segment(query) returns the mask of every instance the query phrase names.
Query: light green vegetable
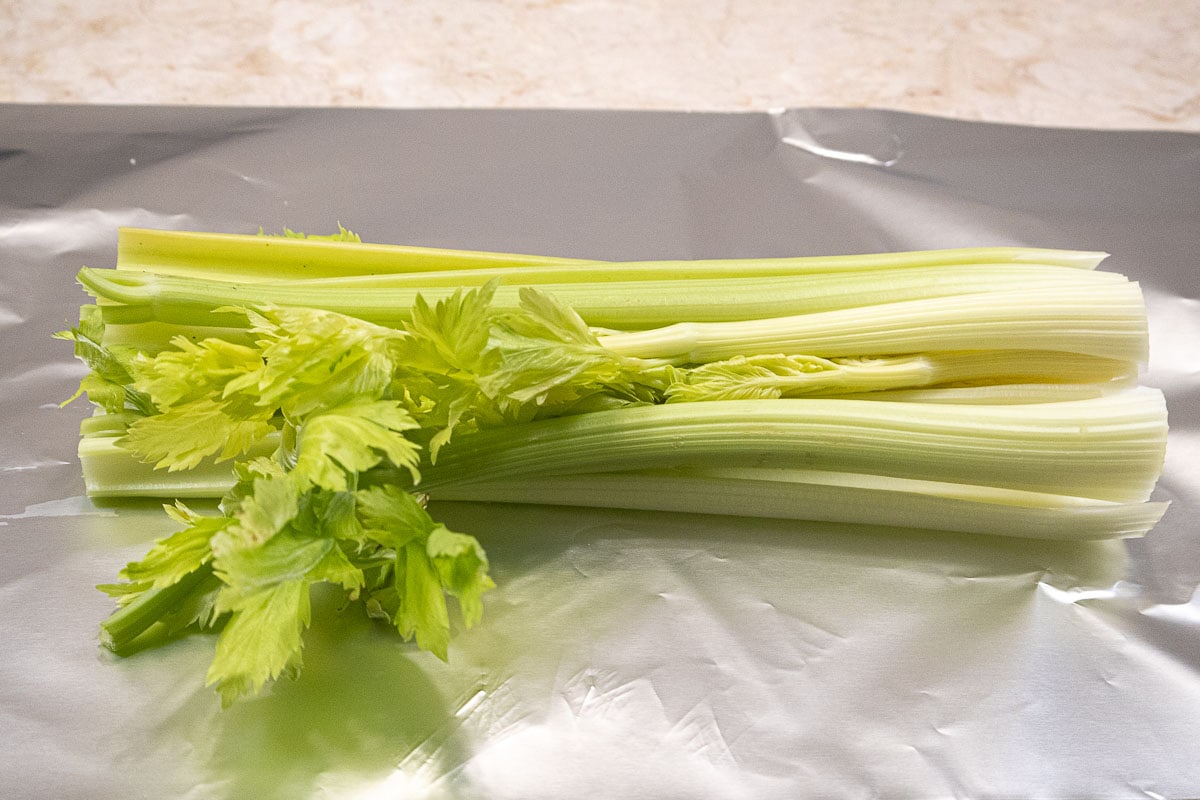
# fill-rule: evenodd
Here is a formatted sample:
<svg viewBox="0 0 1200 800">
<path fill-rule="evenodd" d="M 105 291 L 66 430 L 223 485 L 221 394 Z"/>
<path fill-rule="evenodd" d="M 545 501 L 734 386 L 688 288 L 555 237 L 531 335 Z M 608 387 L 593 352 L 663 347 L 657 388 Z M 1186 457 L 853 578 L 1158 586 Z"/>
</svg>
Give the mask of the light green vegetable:
<svg viewBox="0 0 1200 800">
<path fill-rule="evenodd" d="M 516 309 L 522 287 L 535 286 L 549 290 L 591 325 L 623 329 L 653 328 L 683 319 L 692 322 L 731 322 L 872 307 L 904 301 L 923 301 L 1005 291 L 1056 303 L 1073 292 L 1095 291 L 1100 302 L 1107 300 L 1103 290 L 1138 301 L 1136 289 L 1116 274 L 1044 265 L 965 265 L 769 276 L 680 277 L 651 280 L 616 280 L 600 271 L 619 267 L 591 266 L 580 280 L 562 283 L 521 278 L 521 283 L 506 284 L 504 273 L 491 278 L 500 284 L 494 297 L 497 308 Z M 242 325 L 235 313 L 213 313 L 228 306 L 261 305 L 320 307 L 395 328 L 408 320 L 417 295 L 431 301 L 447 298 L 460 284 L 478 286 L 488 282 L 483 274 L 450 286 L 439 281 L 399 285 L 385 279 L 320 281 L 314 285 L 298 281 L 249 282 L 86 268 L 79 273 L 80 283 L 101 301 L 105 322 L 123 324 L 158 322 L 193 326 Z"/>
<path fill-rule="evenodd" d="M 118 236 L 117 269 L 241 281 L 312 279 L 446 273 L 453 276 L 450 282 L 435 285 L 480 285 L 495 278 L 513 277 L 510 283 L 526 285 L 544 282 L 524 278 L 549 274 L 575 274 L 572 280 L 659 279 L 705 277 L 740 277 L 899 269 L 935 266 L 1026 264 L 1061 266 L 1087 270 L 1095 268 L 1108 254 L 1097 252 L 1015 247 L 968 248 L 864 255 L 610 263 L 571 258 L 367 243 L 343 227 L 333 236 L 306 236 L 289 231 L 284 236 L 275 236 L 122 228 Z"/>
<path fill-rule="evenodd" d="M 607 334 L 601 338 L 601 344 L 617 353 L 695 363 L 766 353 L 799 353 L 825 357 L 975 350 L 1054 350 L 1120 360 L 1139 361 L 1146 359 L 1147 338 L 1144 303 L 1139 287 L 1131 282 L 1082 287 L 1032 287 L 1023 291 L 1003 291 L 909 300 L 778 318 L 715 322 L 683 322 L 651 330 Z"/>
<path fill-rule="evenodd" d="M 363 243 L 359 236 L 340 226 L 338 233 L 327 236 L 313 236 L 287 231 L 281 236 L 254 235 L 133 228 L 120 228 L 118 235 L 116 268 L 170 275 L 190 275 L 207 278 L 222 277 L 243 280 L 253 277 L 276 280 L 309 279 L 350 275 L 403 273 L 424 270 L 447 270 L 536 265 L 557 265 L 583 262 L 552 257 Z M 1063 258 L 1084 268 L 1104 255 L 1096 253 L 1065 253 Z"/>
<path fill-rule="evenodd" d="M 99 410 L 82 425 L 79 456 L 92 497 L 162 496 L 180 527 L 106 586 L 119 608 L 103 625 L 108 646 L 126 653 L 151 629 L 220 631 L 208 679 L 228 703 L 300 668 L 311 586 L 330 583 L 422 648 L 448 658 L 453 605 L 467 626 L 479 621 L 491 579 L 480 541 L 440 525 L 425 506 L 431 500 L 543 503 L 793 519 L 1059 539 L 1105 539 L 1145 534 L 1164 512 L 1162 504 L 1147 502 L 1163 461 L 1167 417 L 1160 392 L 1135 386 L 1146 345 L 1145 308 L 1136 283 L 1094 269 L 1101 254 L 1009 248 L 818 258 L 619 264 L 529 256 L 360 244 L 344 229 L 329 239 L 122 231 L 118 270 L 82 270 L 79 280 L 97 298 L 68 338 L 91 371 L 81 386 Z M 180 499 L 221 497 L 219 515 L 198 515 Z"/>
<path fill-rule="evenodd" d="M 1145 535 L 1159 520 L 1166 509 L 1166 503 L 1122 503 L 1054 494 L 1005 490 L 969 484 L 954 484 L 850 473 L 794 469 L 700 469 L 540 475 L 536 479 L 504 478 L 448 486 L 429 492 L 433 499 L 630 509 L 827 522 L 1059 540 L 1124 538 Z"/>
<path fill-rule="evenodd" d="M 745 467 L 825 470 L 1080 496 L 1119 502 L 1146 501 L 1161 467 L 1165 446 L 1165 407 L 1158 391 L 1141 388 L 1094 399 L 1043 404 L 983 406 L 835 399 L 736 400 L 629 407 L 465 433 L 446 446 L 435 464 L 423 469 L 421 487 L 434 495 L 441 486 L 504 479 L 612 471 L 635 465 L 642 469 Z"/>
</svg>

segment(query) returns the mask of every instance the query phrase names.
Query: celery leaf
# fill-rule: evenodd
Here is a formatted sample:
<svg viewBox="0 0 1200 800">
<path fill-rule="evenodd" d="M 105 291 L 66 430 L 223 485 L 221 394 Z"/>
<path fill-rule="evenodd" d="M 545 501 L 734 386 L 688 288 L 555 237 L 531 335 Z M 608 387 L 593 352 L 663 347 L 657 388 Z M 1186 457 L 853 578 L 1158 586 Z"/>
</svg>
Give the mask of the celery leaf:
<svg viewBox="0 0 1200 800">
<path fill-rule="evenodd" d="M 392 484 L 357 492 L 359 513 L 366 534 L 394 552 L 394 583 L 373 593 L 372 600 L 381 613 L 389 617 L 403 637 L 416 639 L 417 645 L 446 660 L 449 639 L 449 616 L 445 599 L 446 592 L 458 598 L 464 621 L 469 626 L 478 621 L 482 613 L 481 594 L 495 585 L 487 574 L 488 562 L 482 548 L 474 537 L 450 531 L 433 520 L 415 497 Z"/>
<path fill-rule="evenodd" d="M 777 399 L 787 394 L 797 394 L 829 387 L 839 380 L 842 366 L 834 360 L 805 355 L 768 354 L 745 357 L 741 356 L 722 361 L 704 364 L 688 369 L 673 370 L 673 381 L 665 391 L 669 402 L 686 402 L 719 400 Z"/>
<path fill-rule="evenodd" d="M 311 606 L 308 580 L 298 579 L 277 584 L 268 589 L 246 597 L 239 597 L 234 608 L 222 607 L 233 612 L 229 622 L 219 636 L 214 657 L 207 674 L 207 684 L 216 686 L 226 707 L 240 696 L 256 692 L 267 682 L 290 670 L 294 673 L 301 665 L 302 634 L 311 621 Z"/>
<path fill-rule="evenodd" d="M 159 588 L 176 583 L 208 562 L 212 557 L 211 538 L 230 524 L 231 520 L 225 517 L 214 517 L 197 514 L 178 501 L 174 506 L 164 506 L 169 516 L 187 526 L 156 543 L 140 561 L 130 563 L 120 573 L 121 578 L 132 583 Z"/>
<path fill-rule="evenodd" d="M 251 478 L 251 490 L 237 501 L 236 505 L 231 504 L 227 512 L 232 519 L 232 524 L 214 537 L 213 548 L 219 558 L 235 551 L 261 546 L 281 531 L 296 517 L 300 510 L 301 493 L 296 481 L 289 473 L 259 476 Z"/>
<path fill-rule="evenodd" d="M 426 545 L 426 551 L 438 574 L 441 583 L 448 593 L 458 598 L 464 621 L 468 627 L 478 622 L 482 616 L 482 594 L 495 586 L 487 573 L 489 565 L 486 554 L 475 537 L 451 531 L 442 525 L 438 525 L 430 532 Z"/>
<path fill-rule="evenodd" d="M 286 673 L 294 673 L 301 667 L 302 634 L 311 621 L 310 588 L 313 583 L 330 582 L 354 592 L 364 584 L 362 572 L 350 562 L 333 537 L 316 535 L 290 526 L 262 544 L 217 554 L 213 569 L 224 584 L 216 599 L 216 613 L 230 613 L 230 620 L 218 639 L 216 653 L 208 673 L 208 684 L 217 686 L 226 705 L 242 695 L 258 691 L 266 682 Z"/>
<path fill-rule="evenodd" d="M 165 350 L 152 357 L 142 357 L 131 362 L 138 389 L 149 395 L 158 408 L 169 408 L 191 401 L 221 396 L 230 381 L 260 368 L 262 363 L 260 355 L 255 348 L 228 342 L 218 338 L 208 338 L 196 343 L 184 336 L 176 336 L 170 341 L 173 348 Z"/>
<path fill-rule="evenodd" d="M 337 233 L 329 234 L 308 234 L 285 227 L 282 234 L 267 234 L 261 227 L 257 235 L 265 237 L 276 236 L 280 238 L 299 239 L 347 243 L 361 243 L 361 237 L 349 230 L 339 223 Z"/>
<path fill-rule="evenodd" d="M 195 468 L 204 458 L 215 455 L 225 460 L 239 455 L 274 430 L 267 414 L 256 415 L 248 419 L 239 419 L 230 415 L 228 405 L 211 398 L 203 398 L 172 407 L 155 415 L 138 418 L 130 424 L 124 436 L 119 440 L 121 445 L 141 459 L 172 471 Z"/>
<path fill-rule="evenodd" d="M 262 369 L 262 359 L 256 349 L 212 338 L 196 343 L 183 336 L 172 339 L 173 349 L 164 350 L 153 357 L 140 356 L 130 363 L 135 387 L 152 400 L 158 412 L 132 422 L 121 441 L 121 445 L 143 460 L 172 471 L 195 468 L 205 457 L 216 455 L 221 461 L 242 455 L 273 430 L 274 408 L 266 408 L 230 390 L 230 385 Z"/>
<path fill-rule="evenodd" d="M 413 539 L 425 539 L 435 524 L 413 495 L 391 484 L 358 491 L 356 495 L 358 517 L 367 536 L 384 546 L 398 552 Z"/>
<path fill-rule="evenodd" d="M 466 291 L 460 289 L 432 306 L 419 295 L 414 301 L 411 320 L 404 327 L 409 335 L 404 341 L 401 351 L 406 366 L 430 373 L 451 375 L 456 373 L 477 374 L 485 371 L 489 357 L 489 335 L 492 316 L 491 303 L 497 283 L 492 282 L 482 287 Z"/>
<path fill-rule="evenodd" d="M 431 652 L 444 662 L 448 657 L 449 631 L 449 616 L 439 576 L 423 544 L 419 542 L 409 542 L 397 556 L 396 575 L 397 588 L 400 600 L 395 620 L 398 631 L 406 638 L 415 638 L 418 646 Z"/>
<path fill-rule="evenodd" d="M 131 364 L 138 354 L 135 349 L 104 345 L 103 340 L 105 328 L 101 309 L 94 304 L 80 307 L 80 322 L 78 326 L 55 334 L 55 338 L 73 342 L 75 356 L 89 368 L 89 374 L 83 378 L 77 392 L 62 405 L 66 405 L 86 392 L 89 400 L 109 413 L 117 413 L 131 407 L 143 415 L 153 412 L 153 404 L 146 394 L 134 388 Z"/>
<path fill-rule="evenodd" d="M 246 312 L 257 337 L 263 363 L 259 369 L 230 383 L 227 393 L 245 393 L 263 408 L 280 409 L 287 418 L 297 420 L 316 412 L 355 400 L 381 398 L 390 385 L 396 365 L 395 347 L 402 336 L 400 332 L 327 311 L 304 308 L 270 308 Z"/>
<path fill-rule="evenodd" d="M 633 402 L 653 402 L 661 373 L 653 363 L 621 356 L 604 347 L 574 310 L 542 292 L 526 287 L 521 290 L 519 311 L 498 316 L 492 335 L 492 346 L 500 357 L 500 365 L 479 379 L 489 396 L 502 396 L 523 405 L 531 403 L 534 408 L 567 406 L 590 394 L 601 392 Z"/>
<path fill-rule="evenodd" d="M 364 472 L 376 466 L 385 458 L 393 464 L 408 469 L 415 482 L 419 477 L 417 469 L 419 448 L 404 436 L 404 432 L 419 426 L 397 401 L 380 400 L 347 404 L 310 416 L 300 429 L 298 451 L 294 473 L 298 480 L 333 491 L 343 491 L 350 487 L 347 476 Z"/>
</svg>

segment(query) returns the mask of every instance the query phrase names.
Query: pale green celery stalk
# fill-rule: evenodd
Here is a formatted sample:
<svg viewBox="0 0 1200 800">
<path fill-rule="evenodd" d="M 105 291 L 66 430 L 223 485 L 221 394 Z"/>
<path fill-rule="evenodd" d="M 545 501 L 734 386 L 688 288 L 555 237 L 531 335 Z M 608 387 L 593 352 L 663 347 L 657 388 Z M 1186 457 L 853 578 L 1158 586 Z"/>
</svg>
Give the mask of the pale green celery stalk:
<svg viewBox="0 0 1200 800">
<path fill-rule="evenodd" d="M 140 636 L 162 620 L 163 616 L 170 613 L 186 596 L 206 582 L 214 580 L 211 564 L 205 564 L 187 574 L 171 585 L 149 589 L 127 604 L 119 608 L 101 623 L 101 640 L 105 647 L 120 655 L 127 655 L 136 648 L 135 643 Z"/>
<path fill-rule="evenodd" d="M 861 374 L 865 383 L 873 370 L 893 364 L 915 363 L 927 370 L 922 383 L 912 380 L 906 384 L 910 386 L 989 381 L 1044 381 L 1048 383 L 1080 383 L 1133 378 L 1137 373 L 1136 363 L 1093 356 L 1052 351 L 1000 349 L 962 352 L 935 352 L 903 357 L 872 359 L 845 359 L 840 364 Z"/>
<path fill-rule="evenodd" d="M 800 353 L 824 357 L 880 355 L 903 353 L 1000 349 L 1053 350 L 1142 363 L 1147 357 L 1147 326 L 1144 301 L 1137 283 L 1119 283 L 1082 287 L 1032 287 L 1024 291 L 982 293 L 906 301 L 770 319 L 724 322 L 685 322 L 650 330 L 604 334 L 599 339 L 604 346 L 624 356 L 667 359 L 682 363 L 701 363 L 764 353 Z"/>
<path fill-rule="evenodd" d="M 208 338 L 218 338 L 231 343 L 251 346 L 254 342 L 254 335 L 247 327 L 192 326 L 158 322 L 143 322 L 131 324 L 106 324 L 103 341 L 106 346 L 128 346 L 152 356 L 172 346 L 172 339 L 181 336 L 196 342 Z"/>
<path fill-rule="evenodd" d="M 218 462 L 210 458 L 191 470 L 172 472 L 154 469 L 152 465 L 140 461 L 117 444 L 117 435 L 86 435 L 79 441 L 78 452 L 86 493 L 93 498 L 121 498 L 144 497 L 169 498 L 220 498 L 231 488 L 234 482 L 233 470 L 230 462 Z M 280 441 L 277 433 L 264 438 L 247 454 L 247 458 L 272 455 L 277 449 Z"/>
<path fill-rule="evenodd" d="M 624 408 L 457 435 L 440 453 L 436 464 L 423 467 L 421 489 L 433 493 L 446 487 L 494 480 L 639 469 L 700 468 L 747 466 L 830 470 L 1072 495 L 1119 502 L 1146 501 L 1162 467 L 1166 440 L 1166 411 L 1161 391 L 1141 387 L 1100 398 L 1044 404 L 996 406 L 922 404 L 863 400 L 796 399 L 698 402 Z"/>
<path fill-rule="evenodd" d="M 1120 371 L 1123 363 L 1055 353 L 979 354 L 978 367 L 971 367 L 972 375 L 982 374 L 989 365 L 1002 370 L 1005 361 L 1015 370 L 1058 369 L 1057 380 L 1109 379 L 1103 383 L 1003 384 L 984 386 L 957 386 L 944 389 L 869 391 L 884 381 L 901 379 L 928 380 L 939 372 L 928 364 L 937 360 L 924 355 L 895 360 L 905 365 L 901 372 L 871 373 L 878 367 L 859 367 L 860 376 L 847 383 L 861 383 L 864 391 L 834 398 L 956 404 L 1048 403 L 1100 397 L 1135 386 L 1135 380 L 1128 374 L 1112 379 L 1109 371 Z M 134 415 L 99 414 L 84 420 L 80 429 L 85 436 L 79 447 L 86 489 L 92 497 L 219 497 L 233 484 L 228 464 L 206 463 L 196 470 L 167 473 L 140 462 L 115 442 Z M 256 451 L 261 456 L 275 451 L 279 439 L 272 434 Z M 973 354 L 949 354 L 949 360 L 971 366 Z M 1032 366 L 1022 367 L 1022 357 Z M 848 389 L 843 380 L 839 389 Z"/>
<path fill-rule="evenodd" d="M 886 390 L 862 393 L 837 395 L 831 394 L 821 396 L 831 398 L 882 400 L 921 403 L 990 405 L 1050 403 L 1098 398 L 1129 389 L 1137 384 L 1133 379 L 1117 378 L 1112 380 L 1082 383 L 1004 383 L 975 386 L 960 386 Z"/>
<path fill-rule="evenodd" d="M 1105 507 L 1125 504 L 1086 497 L 958 483 L 902 478 L 867 474 L 808 469 L 778 469 L 755 467 L 719 467 L 691 473 L 698 476 L 731 480 L 746 480 L 762 482 L 815 484 L 840 487 L 909 492 L 937 498 L 967 500 L 979 503 L 1043 509 L 1056 509 L 1072 507 Z"/>
<path fill-rule="evenodd" d="M 318 278 L 354 274 L 380 274 L 415 271 L 587 263 L 582 260 L 533 255 L 289 238 L 272 236 L 128 228 L 120 228 L 118 235 L 117 269 L 152 271 L 165 275 L 224 276 L 234 279 Z M 1061 257 L 1083 263 L 1091 254 L 1073 254 L 1069 250 Z"/>
<path fill-rule="evenodd" d="M 710 514 L 912 528 L 1060 540 L 1110 539 L 1143 535 L 1158 522 L 1166 506 L 1160 503 L 1120 503 L 1074 496 L 864 474 L 812 470 L 808 469 L 719 468 L 691 471 L 638 470 L 621 472 L 555 475 L 451 484 L 432 490 L 431 500 L 537 504 Z M 95 498 L 158 497 L 220 498 L 233 484 L 233 475 L 228 465 L 208 463 L 192 473 L 164 473 L 134 460 L 110 438 L 87 440 L 80 453 L 90 496 Z"/>
<path fill-rule="evenodd" d="M 80 426 L 80 435 L 86 437 L 121 436 L 126 432 L 129 425 L 142 415 L 129 411 L 118 413 L 106 413 L 102 411 L 82 420 Z"/>
<path fill-rule="evenodd" d="M 926 353 L 893 357 L 849 358 L 816 362 L 812 370 L 780 374 L 770 367 L 790 367 L 792 359 L 780 365 L 777 357 L 733 359 L 682 370 L 679 382 L 667 387 L 668 402 L 753 398 L 759 390 L 776 390 L 779 396 L 855 397 L 870 393 L 869 399 L 900 399 L 896 392 L 949 384 L 957 385 L 940 402 L 952 402 L 957 395 L 968 399 L 967 385 L 998 384 L 991 393 L 980 393 L 970 402 L 982 402 L 982 398 L 991 396 L 993 402 L 1031 402 L 1033 396 L 1046 395 L 1045 401 L 1092 397 L 1136 384 L 1137 363 L 1062 352 L 1014 350 L 986 350 L 968 352 Z M 1031 386 L 1041 384 L 1052 387 L 1058 384 L 1082 387 L 1074 398 L 1069 391 L 1035 390 Z M 813 359 L 794 357 L 802 365 L 812 364 Z M 1012 387 L 1024 385 L 1031 387 L 1020 391 Z"/>
<path fill-rule="evenodd" d="M 202 277 L 221 276 L 230 280 L 287 279 L 489 269 L 502 271 L 512 268 L 560 269 L 563 265 L 606 264 L 602 262 L 534 255 L 258 236 L 254 235 L 126 228 L 119 231 L 117 268 Z M 976 264 L 1045 264 L 1092 270 L 1106 257 L 1107 253 L 1022 247 L 987 247 L 835 256 L 635 262 L 625 262 L 619 269 L 675 277 L 702 275 L 736 277 L 752 275 L 808 273 L 907 268 L 917 266 Z M 597 268 L 582 266 L 584 273 Z"/>
<path fill-rule="evenodd" d="M 1143 536 L 1160 520 L 1166 503 L 1122 503 L 963 486 L 849 474 L 824 475 L 800 471 L 766 474 L 763 470 L 728 471 L 716 470 L 704 475 L 655 471 L 540 476 L 535 480 L 506 479 L 444 487 L 431 492 L 432 501 L 465 501 L 610 508 L 828 522 L 1056 540 L 1098 540 Z"/>
<path fill-rule="evenodd" d="M 990 266 L 959 267 L 772 277 L 571 283 L 546 286 L 558 301 L 573 308 L 590 326 L 631 330 L 685 321 L 702 323 L 753 320 L 982 293 L 1054 293 L 1055 299 L 1105 288 L 1129 287 L 1129 282 L 1119 274 L 1042 266 L 1018 266 L 998 269 Z M 331 288 L 326 281 L 314 288 L 304 281 L 254 284 L 86 268 L 79 272 L 79 282 L 101 302 L 106 323 L 128 324 L 155 321 L 186 325 L 236 326 L 240 315 L 212 313 L 217 308 L 266 305 L 314 307 L 346 314 L 378 324 L 398 327 L 411 317 L 411 306 L 419 294 L 432 303 L 451 295 L 454 287 L 360 288 Z M 516 309 L 521 286 L 500 285 L 492 303 L 498 309 Z"/>
<path fill-rule="evenodd" d="M 444 287 L 481 286 L 494 279 L 509 285 L 556 287 L 565 284 L 597 284 L 638 283 L 644 287 L 660 287 L 682 281 L 741 281 L 758 278 L 764 288 L 772 285 L 763 279 L 800 279 L 815 294 L 827 295 L 852 285 L 857 291 L 880 293 L 916 284 L 946 284 L 946 289 L 976 287 L 976 291 L 985 289 L 993 282 L 1015 287 L 1041 281 L 1125 280 L 1120 274 L 1096 271 L 1097 278 L 1089 278 L 1086 271 L 1061 265 L 1005 263 L 911 265 L 900 269 L 869 269 L 810 271 L 792 269 L 792 259 L 731 259 L 716 261 L 594 262 L 572 264 L 344 276 L 328 278 L 305 279 L 304 287 L 315 290 L 342 289 L 428 289 Z M 266 283 L 222 275 L 220 279 L 255 284 Z"/>
</svg>

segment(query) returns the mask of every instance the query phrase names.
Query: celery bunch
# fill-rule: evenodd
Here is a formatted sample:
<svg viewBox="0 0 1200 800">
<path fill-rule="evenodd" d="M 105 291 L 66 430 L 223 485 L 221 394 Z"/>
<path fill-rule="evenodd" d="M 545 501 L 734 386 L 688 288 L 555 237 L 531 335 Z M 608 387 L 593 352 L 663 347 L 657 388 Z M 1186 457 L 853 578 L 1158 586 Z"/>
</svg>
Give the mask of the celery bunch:
<svg viewBox="0 0 1200 800">
<path fill-rule="evenodd" d="M 452 597 L 467 625 L 479 620 L 490 581 L 486 554 L 475 537 L 442 527 L 426 510 L 430 499 L 561 504 L 814 520 L 1043 538 L 1096 539 L 1142 535 L 1165 510 L 1148 499 L 1162 466 L 1167 420 L 1161 393 L 1135 385 L 1146 350 L 1145 310 L 1137 284 L 1096 268 L 1103 255 L 1016 247 L 820 258 L 624 263 L 364 244 L 346 230 L 332 237 L 279 237 L 122 230 L 116 270 L 81 270 L 80 283 L 97 298 L 66 337 L 91 370 L 80 386 L 99 411 L 83 424 L 79 453 L 88 490 L 93 497 L 152 496 L 175 500 L 167 510 L 182 527 L 105 586 L 119 608 L 103 625 L 109 646 L 122 653 L 152 627 L 221 629 L 208 678 L 227 703 L 299 668 L 312 584 L 332 583 L 421 647 L 447 658 Z M 181 502 L 189 497 L 222 497 L 219 516 L 198 515 Z"/>
</svg>

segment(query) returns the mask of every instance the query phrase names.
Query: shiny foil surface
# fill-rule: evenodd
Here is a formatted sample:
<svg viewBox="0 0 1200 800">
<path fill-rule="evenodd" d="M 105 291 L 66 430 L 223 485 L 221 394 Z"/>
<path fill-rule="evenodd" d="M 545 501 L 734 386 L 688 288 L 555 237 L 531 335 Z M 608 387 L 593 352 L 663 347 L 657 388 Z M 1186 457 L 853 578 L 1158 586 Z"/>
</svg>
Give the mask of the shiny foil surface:
<svg viewBox="0 0 1200 800">
<path fill-rule="evenodd" d="M 806 109 L 740 114 L 591 111 L 436 111 L 0 106 L 0 674 L 0 795 L 7 798 L 306 798 L 625 799 L 964 798 L 1192 798 L 1200 796 L 1200 310 L 1200 134 L 1023 128 L 874 111 Z M 688 515 L 462 504 L 437 509 L 447 524 L 477 535 L 489 552 L 498 589 L 486 595 L 483 624 L 454 632 L 448 665 L 320 595 L 300 677 L 226 710 L 203 681 L 214 640 L 200 634 L 120 660 L 99 647 L 97 632 L 112 603 L 96 589 L 171 527 L 155 503 L 107 507 L 86 500 L 74 450 L 85 401 L 61 408 L 84 371 L 53 332 L 72 326 L 85 296 L 73 280 L 80 266 L 113 266 L 118 225 L 237 232 L 332 231 L 339 222 L 371 241 L 622 260 L 811 255 L 986 245 L 1023 245 L 1109 251 L 1106 268 L 1140 281 L 1149 304 L 1152 356 L 1141 380 L 1166 392 L 1171 420 L 1167 465 L 1155 497 L 1173 503 L 1162 523 L 1142 541 L 1067 544 Z"/>
</svg>

